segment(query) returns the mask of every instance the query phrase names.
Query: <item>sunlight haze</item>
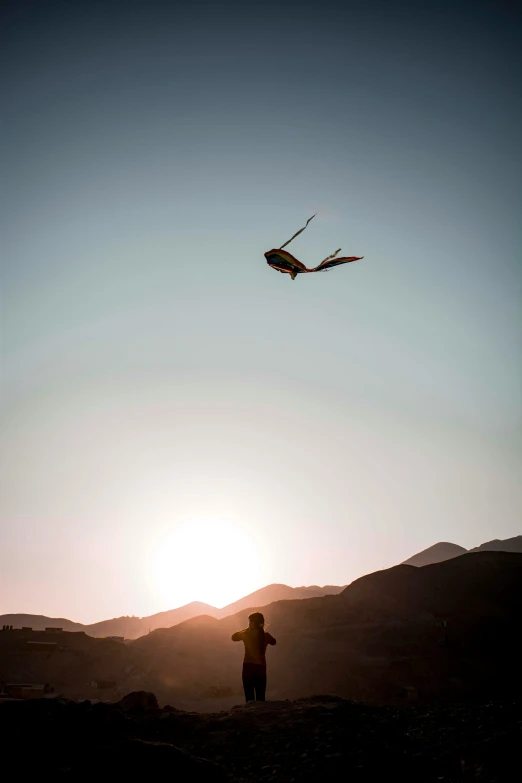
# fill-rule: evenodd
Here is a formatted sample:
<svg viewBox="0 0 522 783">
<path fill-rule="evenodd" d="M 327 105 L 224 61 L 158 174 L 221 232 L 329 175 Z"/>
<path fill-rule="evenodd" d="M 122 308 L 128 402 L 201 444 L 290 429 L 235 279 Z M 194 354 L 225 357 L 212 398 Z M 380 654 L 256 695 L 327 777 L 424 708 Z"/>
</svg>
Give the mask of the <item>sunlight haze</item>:
<svg viewBox="0 0 522 783">
<path fill-rule="evenodd" d="M 300 10 L 284 3 L 61 2 L 5 3 L 1 36 L 0 257 L 0 612 L 38 613 L 87 623 L 122 615 L 148 615 L 198 600 L 221 607 L 269 583 L 343 585 L 370 571 L 390 567 L 440 540 L 468 547 L 522 533 L 522 315 L 520 34 L 511 24 L 509 5 L 484 1 L 387 3 L 377 0 L 319 3 Z M 263 253 L 281 245 L 317 211 L 317 216 L 288 249 L 312 267 L 337 249 L 364 259 L 323 274 L 299 275 L 295 281 L 267 266 Z"/>
</svg>

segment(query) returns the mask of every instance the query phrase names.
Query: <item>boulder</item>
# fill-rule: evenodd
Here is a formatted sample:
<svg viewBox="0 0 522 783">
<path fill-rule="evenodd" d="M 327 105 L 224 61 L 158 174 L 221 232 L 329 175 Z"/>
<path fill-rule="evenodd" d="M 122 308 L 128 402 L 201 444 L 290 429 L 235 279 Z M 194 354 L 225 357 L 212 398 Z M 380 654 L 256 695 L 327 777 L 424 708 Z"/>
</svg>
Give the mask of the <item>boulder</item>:
<svg viewBox="0 0 522 783">
<path fill-rule="evenodd" d="M 159 711 L 159 706 L 155 694 L 144 691 L 136 691 L 128 694 L 121 699 L 118 703 L 119 708 L 127 713 L 132 712 L 144 712 Z"/>
</svg>

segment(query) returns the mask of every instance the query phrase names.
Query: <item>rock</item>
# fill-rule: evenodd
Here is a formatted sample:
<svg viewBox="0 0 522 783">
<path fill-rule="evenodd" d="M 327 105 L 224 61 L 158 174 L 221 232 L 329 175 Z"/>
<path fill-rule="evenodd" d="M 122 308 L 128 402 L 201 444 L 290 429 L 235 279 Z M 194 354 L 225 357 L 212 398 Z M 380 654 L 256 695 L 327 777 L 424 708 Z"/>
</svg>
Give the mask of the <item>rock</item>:
<svg viewBox="0 0 522 783">
<path fill-rule="evenodd" d="M 510 783 L 519 778 L 522 731 L 522 700 L 511 699 L 427 706 L 381 707 L 319 697 L 282 704 L 267 702 L 261 707 L 206 714 L 154 709 L 154 696 L 146 694 L 128 694 L 123 705 L 131 708 L 126 713 L 120 703 L 87 705 L 63 700 L 6 701 L 0 704 L 0 735 L 7 751 L 2 770 L 6 779 L 32 779 L 42 775 L 42 762 L 48 779 L 77 781 L 154 780 L 160 772 L 177 783 L 222 783 L 267 783 L 271 777 L 279 783 L 315 783 L 319 780 L 348 780 L 352 783 L 399 780 L 403 783 L 434 783 L 437 779 L 473 783 Z"/>
<path fill-rule="evenodd" d="M 142 712 L 149 711 L 159 711 L 159 706 L 155 694 L 144 691 L 136 691 L 128 694 L 118 702 L 118 706 L 125 712 L 133 712 L 138 711 Z"/>
</svg>

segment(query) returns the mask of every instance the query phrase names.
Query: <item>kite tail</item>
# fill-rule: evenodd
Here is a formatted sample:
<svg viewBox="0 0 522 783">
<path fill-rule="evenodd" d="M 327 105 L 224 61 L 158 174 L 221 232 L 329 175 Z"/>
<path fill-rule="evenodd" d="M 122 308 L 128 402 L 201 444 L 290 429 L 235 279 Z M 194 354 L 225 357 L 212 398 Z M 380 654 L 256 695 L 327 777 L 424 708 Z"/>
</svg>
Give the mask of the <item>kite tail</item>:
<svg viewBox="0 0 522 783">
<path fill-rule="evenodd" d="M 340 248 L 337 250 L 331 255 L 324 259 L 321 263 L 322 264 L 336 257 L 341 250 L 341 248 Z"/>
<path fill-rule="evenodd" d="M 308 224 L 316 215 L 313 215 L 307 222 L 305 226 L 297 232 L 286 242 L 278 249 L 282 249 L 287 245 L 296 237 L 303 231 L 305 230 Z"/>
</svg>

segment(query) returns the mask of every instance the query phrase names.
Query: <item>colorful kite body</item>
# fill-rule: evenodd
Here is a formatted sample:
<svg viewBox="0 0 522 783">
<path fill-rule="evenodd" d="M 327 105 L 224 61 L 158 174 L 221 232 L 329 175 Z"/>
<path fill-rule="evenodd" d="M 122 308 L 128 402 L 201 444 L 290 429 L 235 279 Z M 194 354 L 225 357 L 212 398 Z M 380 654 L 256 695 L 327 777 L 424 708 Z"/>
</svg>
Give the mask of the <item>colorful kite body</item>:
<svg viewBox="0 0 522 783">
<path fill-rule="evenodd" d="M 264 254 L 267 261 L 268 265 L 280 272 L 289 274 L 293 281 L 297 274 L 326 271 L 336 266 L 358 260 L 360 260 L 364 257 L 336 257 L 341 249 L 339 248 L 336 252 L 329 256 L 316 267 L 312 268 L 308 268 L 291 254 L 282 249 L 287 245 L 306 228 L 309 223 L 315 215 L 307 221 L 306 225 L 295 234 L 279 249 L 272 249 Z"/>
</svg>

